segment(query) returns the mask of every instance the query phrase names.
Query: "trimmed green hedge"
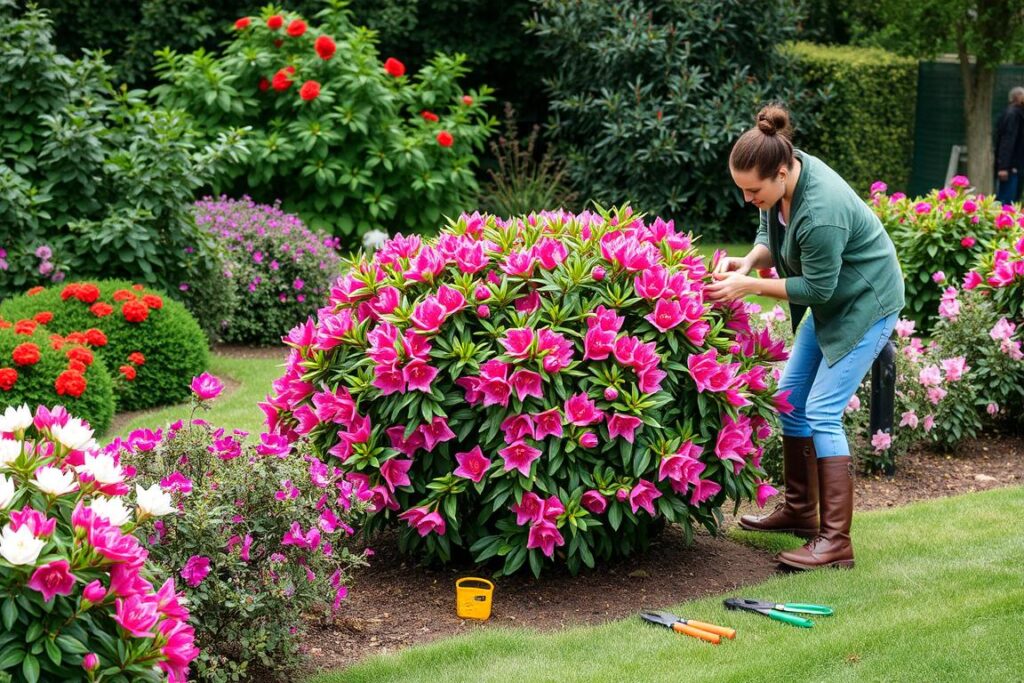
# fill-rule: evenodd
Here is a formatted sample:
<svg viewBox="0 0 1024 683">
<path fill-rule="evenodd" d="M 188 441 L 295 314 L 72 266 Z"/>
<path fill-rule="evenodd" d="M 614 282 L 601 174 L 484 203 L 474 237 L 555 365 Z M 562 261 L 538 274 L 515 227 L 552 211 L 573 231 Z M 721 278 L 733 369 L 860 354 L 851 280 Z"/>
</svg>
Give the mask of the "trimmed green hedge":
<svg viewBox="0 0 1024 683">
<path fill-rule="evenodd" d="M 0 388 L 0 413 L 8 406 L 18 406 L 26 402 L 34 413 L 38 405 L 50 406 L 64 405 L 70 414 L 89 422 L 97 437 L 107 430 L 113 417 L 115 406 L 111 377 L 99 351 L 94 348 L 94 360 L 82 373 L 86 383 L 84 391 L 77 397 L 68 394 L 58 395 L 56 388 L 56 380 L 68 367 L 67 351 L 78 345 L 66 345 L 60 350 L 55 350 L 50 341 L 48 328 L 40 325 L 31 335 L 15 334 L 12 328 L 0 329 L 0 369 L 7 371 L 14 370 L 18 376 L 12 387 L 6 390 Z M 35 344 L 40 353 L 38 362 L 28 365 L 19 365 L 12 360 L 14 348 L 27 343 Z"/>
<path fill-rule="evenodd" d="M 63 334 L 97 328 L 106 335 L 108 344 L 95 350 L 112 373 L 117 373 L 122 365 L 134 365 L 137 374 L 134 380 L 119 384 L 116 398 L 118 411 L 135 410 L 185 401 L 190 393 L 190 380 L 208 367 L 208 341 L 193 316 L 178 302 L 159 292 L 147 288 L 140 291 L 133 289 L 133 283 L 121 280 L 100 280 L 51 287 L 36 294 L 13 297 L 0 305 L 0 316 L 9 321 L 29 318 L 41 311 L 51 311 L 54 317 L 46 326 L 47 332 Z M 137 323 L 127 321 L 123 311 L 125 302 L 116 300 L 114 294 L 120 290 L 130 291 L 138 297 L 157 295 L 163 303 L 159 308 L 151 307 L 145 320 Z M 66 301 L 60 296 L 67 287 L 81 284 L 95 284 L 101 293 L 92 305 L 71 295 Z M 105 303 L 114 309 L 109 315 L 97 316 L 91 309 L 97 303 Z M 136 351 L 144 355 L 144 363 L 136 365 L 128 357 Z"/>
<path fill-rule="evenodd" d="M 893 189 L 905 190 L 909 181 L 912 161 L 918 61 L 875 48 L 838 47 L 799 42 L 785 45 L 781 52 L 790 56 L 808 88 L 821 91 L 826 95 L 816 128 L 808 131 L 798 141 L 798 146 L 823 159 L 839 173 L 860 193 L 866 196 L 871 184 L 877 179 L 885 179 Z"/>
</svg>

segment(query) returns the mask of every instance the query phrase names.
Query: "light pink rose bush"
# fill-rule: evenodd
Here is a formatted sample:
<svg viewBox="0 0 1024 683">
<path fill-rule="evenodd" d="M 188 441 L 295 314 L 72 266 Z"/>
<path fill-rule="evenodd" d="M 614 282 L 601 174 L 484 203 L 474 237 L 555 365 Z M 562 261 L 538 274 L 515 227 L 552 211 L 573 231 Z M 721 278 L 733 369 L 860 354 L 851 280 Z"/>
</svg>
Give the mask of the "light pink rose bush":
<svg viewBox="0 0 1024 683">
<path fill-rule="evenodd" d="M 0 418 L 0 628 L 0 649 L 3 665 L 19 681 L 95 681 L 100 673 L 108 681 L 187 681 L 191 662 L 198 656 L 188 610 L 169 573 L 160 570 L 136 535 L 152 520 L 175 512 L 167 497 L 139 483 L 132 468 L 124 463 L 116 448 L 99 448 L 88 425 L 69 415 L 63 407 L 31 409 L 9 406 Z"/>
<path fill-rule="evenodd" d="M 717 528 L 716 509 L 729 500 L 764 498 L 761 444 L 771 434 L 774 411 L 788 408 L 769 366 L 786 355 L 780 342 L 752 328 L 746 304 L 712 305 L 703 299 L 708 267 L 687 236 L 659 218 L 648 224 L 624 211 L 598 214 L 543 213 L 507 220 L 487 215 L 463 215 L 435 238 L 395 236 L 373 255 L 351 263 L 316 318 L 296 327 L 284 339 L 293 351 L 264 406 L 271 431 L 292 441 L 305 436 L 323 461 L 341 469 L 358 494 L 371 497 L 370 532 L 397 520 L 402 550 L 441 561 L 470 555 L 478 563 L 497 557 L 508 575 L 528 564 L 536 575 L 547 562 L 564 562 L 571 571 L 641 549 L 663 521 Z"/>
</svg>

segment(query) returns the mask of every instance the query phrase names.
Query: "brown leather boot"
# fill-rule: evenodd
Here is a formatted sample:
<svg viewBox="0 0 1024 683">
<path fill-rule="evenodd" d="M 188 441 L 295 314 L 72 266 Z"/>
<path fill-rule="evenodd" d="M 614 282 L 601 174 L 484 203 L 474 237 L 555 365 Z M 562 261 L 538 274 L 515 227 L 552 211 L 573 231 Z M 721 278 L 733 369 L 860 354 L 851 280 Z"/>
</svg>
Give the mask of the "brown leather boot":
<svg viewBox="0 0 1024 683">
<path fill-rule="evenodd" d="M 824 567 L 852 568 L 855 564 L 850 534 L 853 510 L 853 464 L 850 456 L 824 457 L 817 461 L 820 493 L 821 527 L 819 534 L 800 549 L 779 553 L 776 558 L 779 563 L 798 569 L 812 569 Z"/>
<path fill-rule="evenodd" d="M 817 460 L 812 438 L 808 437 L 793 437 L 783 436 L 784 486 L 784 499 L 769 515 L 744 515 L 738 523 L 742 529 L 754 531 L 772 531 L 790 533 L 806 538 L 814 538 L 819 532 L 818 513 L 818 485 Z"/>
</svg>

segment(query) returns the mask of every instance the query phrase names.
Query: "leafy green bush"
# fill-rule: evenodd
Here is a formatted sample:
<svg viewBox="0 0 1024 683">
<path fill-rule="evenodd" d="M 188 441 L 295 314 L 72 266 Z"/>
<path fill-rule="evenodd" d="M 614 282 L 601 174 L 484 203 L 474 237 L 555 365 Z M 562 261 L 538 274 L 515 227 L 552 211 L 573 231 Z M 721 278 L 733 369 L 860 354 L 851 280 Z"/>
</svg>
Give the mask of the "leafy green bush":
<svg viewBox="0 0 1024 683">
<path fill-rule="evenodd" d="M 728 154 L 735 139 L 754 124 L 754 113 L 768 99 L 790 99 L 798 128 L 812 124 L 802 112 L 810 107 L 811 94 L 797 96 L 796 82 L 788 76 L 787 59 L 774 48 L 794 36 L 797 19 L 793 3 L 777 0 L 754 4 L 735 0 L 674 0 L 649 4 L 640 0 L 610 3 L 602 0 L 539 0 L 533 31 L 540 36 L 542 53 L 557 66 L 557 74 L 546 82 L 551 98 L 550 139 L 568 159 L 571 184 L 586 199 L 612 205 L 628 199 L 637 210 L 698 224 L 705 239 L 752 239 L 754 222 L 739 217 L 742 200 L 728 177 Z M 729 218 L 750 230 L 720 227 Z"/>
<path fill-rule="evenodd" d="M 213 242 L 197 230 L 188 213 L 194 190 L 208 181 L 223 163 L 237 163 L 244 150 L 235 131 L 223 130 L 205 146 L 199 146 L 189 119 L 180 112 L 153 109 L 145 103 L 143 91 L 116 90 L 111 83 L 111 70 L 99 54 L 89 53 L 80 61 L 71 61 L 55 52 L 52 23 L 43 10 L 31 9 L 16 18 L 11 1 L 0 1 L 0 55 L 6 67 L 0 71 L 0 99 L 5 105 L 0 122 L 0 248 L 12 254 L 26 254 L 45 244 L 78 276 L 126 277 L 173 290 L 192 273 L 219 269 Z M 52 273 L 9 272 L 0 283 L 0 297 L 52 279 Z"/>
<path fill-rule="evenodd" d="M 783 46 L 782 52 L 793 59 L 793 65 L 806 87 L 827 93 L 815 125 L 798 143 L 825 160 L 860 193 L 866 195 L 871 184 L 878 178 L 886 178 L 894 187 L 905 188 L 909 182 L 913 154 L 914 122 L 917 91 L 917 61 L 875 48 L 840 47 L 798 42 Z"/>
<path fill-rule="evenodd" d="M 118 411 L 133 410 L 183 401 L 189 394 L 189 379 L 205 370 L 208 363 L 208 346 L 206 338 L 193 317 L 182 305 L 153 290 L 122 280 L 103 280 L 92 282 L 76 282 L 9 299 L 0 304 L 0 314 L 9 321 L 30 318 L 41 312 L 52 312 L 52 319 L 44 325 L 48 331 L 64 335 L 91 328 L 98 328 L 107 337 L 107 344 L 97 349 L 109 369 L 116 369 L 126 380 L 117 387 L 116 399 Z"/>
<path fill-rule="evenodd" d="M 233 31 L 236 36 L 219 55 L 200 51 L 187 56 L 163 50 L 158 70 L 166 83 L 155 89 L 164 105 L 192 112 L 211 139 L 236 126 L 251 126 L 252 154 L 245 163 L 220 168 L 213 183 L 216 191 L 231 195 L 247 194 L 266 204 L 283 197 L 285 211 L 299 214 L 313 229 L 329 229 L 339 235 L 358 236 L 372 229 L 422 230 L 437 223 L 442 215 L 456 215 L 478 191 L 472 168 L 495 122 L 484 113 L 482 104 L 490 100 L 487 88 L 465 95 L 457 82 L 466 72 L 464 55 L 438 55 L 411 77 L 404 75 L 406 67 L 392 58 L 383 61 L 377 54 L 372 33 L 350 24 L 341 2 L 330 2 L 332 8 L 319 13 L 322 25 L 310 28 L 298 14 L 277 15 L 268 7 L 257 17 L 241 17 Z"/>
<path fill-rule="evenodd" d="M 15 318 L 6 320 L 0 315 L 0 410 L 9 406 L 28 405 L 63 405 L 73 414 L 88 422 L 96 434 L 102 434 L 110 425 L 115 409 L 115 403 L 111 377 L 101 355 L 97 356 L 91 352 L 89 338 L 81 339 L 79 343 L 67 343 L 51 339 L 45 326 L 26 324 L 25 319 Z M 92 342 L 103 341 L 93 335 Z M 96 342 L 95 348 L 99 350 L 103 347 Z"/>
</svg>

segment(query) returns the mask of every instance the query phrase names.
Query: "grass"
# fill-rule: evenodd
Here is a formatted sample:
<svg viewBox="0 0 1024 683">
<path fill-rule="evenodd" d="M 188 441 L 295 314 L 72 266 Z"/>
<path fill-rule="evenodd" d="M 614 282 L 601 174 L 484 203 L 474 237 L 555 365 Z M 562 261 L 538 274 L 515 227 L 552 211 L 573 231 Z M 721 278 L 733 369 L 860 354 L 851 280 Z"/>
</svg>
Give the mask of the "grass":
<svg viewBox="0 0 1024 683">
<path fill-rule="evenodd" d="M 725 250 L 729 256 L 738 257 L 746 256 L 752 247 L 752 244 L 744 243 L 720 243 L 710 242 L 706 243 L 698 241 L 697 246 L 700 253 L 710 260 L 716 250 Z M 783 302 L 767 297 L 752 295 L 745 298 L 746 301 L 759 304 L 763 310 L 768 310 Z M 783 304 L 785 310 L 788 307 Z"/>
<path fill-rule="evenodd" d="M 235 358 L 211 353 L 209 372 L 225 381 L 228 386 L 220 397 L 213 401 L 210 411 L 201 411 L 196 415 L 218 426 L 241 429 L 257 435 L 264 427 L 264 415 L 257 405 L 271 389 L 271 382 L 282 375 L 286 351 L 282 350 L 280 358 Z M 180 419 L 188 419 L 190 412 L 189 404 L 185 403 L 142 412 L 136 415 L 116 433 L 109 433 L 106 438 L 111 439 L 117 436 L 126 437 L 132 430 L 140 428 L 155 428 Z M 233 389 L 231 381 L 237 384 Z"/>
<path fill-rule="evenodd" d="M 673 606 L 680 616 L 736 627 L 737 638 L 717 647 L 648 626 L 635 619 L 544 634 L 522 629 L 489 629 L 386 656 L 378 656 L 355 667 L 314 677 L 308 683 L 511 681 L 792 681 L 1021 681 L 1024 668 L 1024 584 L 1020 579 L 1024 542 L 1017 523 L 1024 513 L 1024 488 L 1009 488 L 920 503 L 903 508 L 858 514 L 853 528 L 858 567 L 850 572 L 831 570 L 778 576 L 740 591 L 743 597 L 828 604 L 837 611 L 834 617 L 818 618 L 814 629 L 798 629 L 755 614 L 726 612 L 719 596 Z M 775 549 L 797 545 L 794 537 L 743 533 L 744 540 L 763 542 Z"/>
</svg>

